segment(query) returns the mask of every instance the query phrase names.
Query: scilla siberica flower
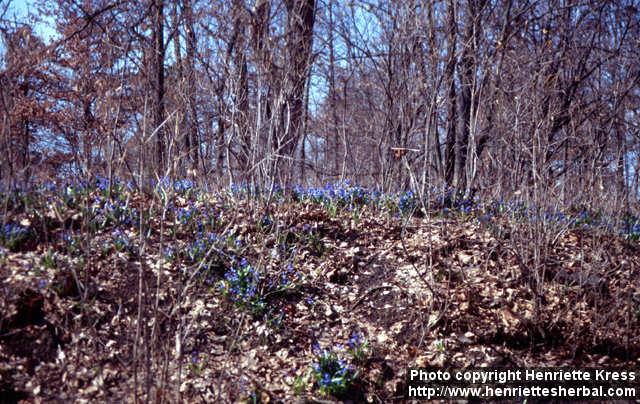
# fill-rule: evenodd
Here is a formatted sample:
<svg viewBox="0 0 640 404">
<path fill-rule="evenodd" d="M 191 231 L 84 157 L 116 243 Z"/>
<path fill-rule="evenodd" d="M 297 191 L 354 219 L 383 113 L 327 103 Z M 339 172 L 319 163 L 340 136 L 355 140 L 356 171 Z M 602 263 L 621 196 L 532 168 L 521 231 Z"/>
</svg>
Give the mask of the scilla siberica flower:
<svg viewBox="0 0 640 404">
<path fill-rule="evenodd" d="M 11 250 L 18 247 L 29 238 L 30 233 L 30 229 L 17 224 L 7 223 L 0 230 L 0 242 L 4 244 L 5 246 Z"/>
<path fill-rule="evenodd" d="M 254 268 L 243 258 L 239 265 L 233 267 L 225 273 L 224 278 L 220 285 L 220 289 L 222 293 L 238 306 L 249 307 L 258 310 L 263 306 L 262 298 L 259 294 L 259 287 L 261 280 L 259 272 Z"/>
<path fill-rule="evenodd" d="M 319 391 L 323 394 L 341 394 L 346 392 L 355 377 L 355 374 L 351 366 L 347 364 L 345 360 L 339 357 L 335 352 L 324 349 L 320 353 L 320 346 L 315 342 L 312 347 L 313 351 L 316 356 L 316 361 L 312 365 L 312 369 Z"/>
</svg>

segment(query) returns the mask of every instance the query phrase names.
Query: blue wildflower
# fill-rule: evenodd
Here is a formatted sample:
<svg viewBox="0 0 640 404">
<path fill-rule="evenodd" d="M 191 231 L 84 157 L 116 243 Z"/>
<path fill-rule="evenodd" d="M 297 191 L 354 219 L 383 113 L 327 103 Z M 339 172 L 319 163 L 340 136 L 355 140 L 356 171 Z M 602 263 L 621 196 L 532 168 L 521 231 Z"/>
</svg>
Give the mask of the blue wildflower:
<svg viewBox="0 0 640 404">
<path fill-rule="evenodd" d="M 313 349 L 317 361 L 312 364 L 312 369 L 320 392 L 324 394 L 342 394 L 348 389 L 354 377 L 354 374 L 352 369 L 345 360 L 332 351 L 324 350 L 320 354 L 319 347 L 314 344 Z"/>
<path fill-rule="evenodd" d="M 99 190 L 104 192 L 105 191 L 107 190 L 109 185 L 109 181 L 108 178 L 101 176 L 97 176 L 96 179 L 96 185 Z"/>
<path fill-rule="evenodd" d="M 21 246 L 25 242 L 27 241 L 30 236 L 31 232 L 29 228 L 16 224 L 12 223 L 7 223 L 0 229 L 0 243 L 4 244 L 8 249 L 12 250 Z"/>
<path fill-rule="evenodd" d="M 354 332 L 355 333 L 352 333 L 348 341 L 348 346 L 352 349 L 353 349 L 361 345 L 362 341 L 362 334 Z"/>
</svg>

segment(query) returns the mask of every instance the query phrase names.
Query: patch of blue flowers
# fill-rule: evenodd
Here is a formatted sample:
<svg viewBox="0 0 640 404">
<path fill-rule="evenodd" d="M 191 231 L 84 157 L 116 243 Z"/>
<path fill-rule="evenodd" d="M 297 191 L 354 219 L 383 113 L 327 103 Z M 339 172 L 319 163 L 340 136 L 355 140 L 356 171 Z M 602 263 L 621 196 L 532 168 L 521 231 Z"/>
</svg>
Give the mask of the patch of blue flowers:
<svg viewBox="0 0 640 404">
<path fill-rule="evenodd" d="M 206 205 L 202 205 L 197 208 L 191 200 L 185 207 L 176 207 L 172 204 L 169 205 L 169 211 L 175 218 L 175 223 L 178 225 L 176 229 L 189 233 L 195 233 L 193 232 L 203 233 L 209 231 L 216 231 L 222 222 L 222 211 L 216 212 L 213 208 Z"/>
<path fill-rule="evenodd" d="M 261 313 L 265 308 L 265 302 L 261 294 L 262 277 L 259 271 L 249 264 L 247 260 L 243 258 L 237 265 L 235 265 L 224 274 L 224 279 L 219 283 L 219 288 L 223 295 L 239 307 L 248 309 L 255 314 Z"/>
<path fill-rule="evenodd" d="M 329 183 L 322 187 L 304 188 L 296 185 L 293 190 L 293 196 L 295 200 L 319 204 L 329 209 L 345 208 L 350 211 L 362 206 L 368 206 L 376 208 L 383 208 L 393 214 L 398 214 L 405 217 L 414 213 L 420 202 L 419 196 L 410 190 L 395 194 L 386 194 L 376 190 L 368 190 L 356 185 L 352 185 L 348 180 L 343 182 Z M 432 187 L 429 194 L 435 197 L 432 205 L 446 214 L 457 212 L 465 214 L 469 214 L 478 207 L 480 202 L 478 197 L 465 197 L 463 192 L 450 188 L 443 190 Z"/>
<path fill-rule="evenodd" d="M 138 209 L 126 206 L 126 202 L 119 200 L 105 202 L 104 211 L 108 218 L 109 217 L 114 224 L 121 225 L 127 227 L 139 227 L 140 217 Z"/>
<path fill-rule="evenodd" d="M 121 181 L 117 178 L 112 178 L 110 183 L 109 178 L 102 176 L 98 175 L 95 179 L 95 188 L 99 191 L 104 195 L 114 197 L 122 194 L 125 189 L 131 190 L 133 189 L 132 182 L 125 183 Z"/>
<path fill-rule="evenodd" d="M 368 341 L 361 332 L 353 332 L 350 337 L 347 343 L 348 347 L 348 351 L 356 362 L 363 362 L 369 354 L 369 345 Z"/>
<path fill-rule="evenodd" d="M 640 241 L 640 218 L 636 218 L 632 216 L 628 216 L 624 222 L 623 227 L 623 234 L 626 239 L 633 241 Z"/>
<path fill-rule="evenodd" d="M 191 204 L 186 207 L 182 207 L 177 209 L 176 214 L 176 218 L 179 223 L 184 226 L 189 226 L 199 214 L 198 210 Z"/>
<path fill-rule="evenodd" d="M 78 235 L 69 232 L 65 232 L 60 235 L 60 239 L 62 248 L 62 250 L 69 254 L 73 256 L 78 256 L 82 252 L 81 245 L 81 237 Z"/>
<path fill-rule="evenodd" d="M 258 224 L 259 228 L 263 229 L 264 230 L 269 230 L 272 226 L 274 224 L 273 220 L 269 215 L 265 214 L 266 215 L 263 215 Z"/>
<path fill-rule="evenodd" d="M 138 227 L 140 222 L 140 216 L 138 210 L 127 205 L 127 202 L 118 198 L 103 198 L 96 195 L 90 208 L 91 222 L 95 228 L 99 229 L 112 225 L 128 227 Z"/>
<path fill-rule="evenodd" d="M 315 359 L 311 366 L 312 371 L 318 391 L 324 395 L 328 395 L 339 396 L 345 394 L 350 388 L 353 382 L 357 377 L 357 373 L 352 365 L 348 364 L 346 360 L 340 356 L 336 350 L 321 349 L 319 344 L 315 343 L 312 347 Z"/>
<path fill-rule="evenodd" d="M 442 189 L 431 187 L 430 194 L 435 195 L 434 199 L 435 207 L 441 211 L 445 215 L 456 213 L 468 215 L 482 207 L 481 201 L 478 196 L 472 196 L 466 195 L 464 191 L 449 187 Z"/>
<path fill-rule="evenodd" d="M 121 252 L 133 252 L 133 244 L 129 236 L 120 229 L 116 228 L 111 234 L 113 246 L 116 251 Z"/>
<path fill-rule="evenodd" d="M 285 290 L 295 287 L 295 282 L 300 279 L 300 274 L 295 272 L 293 264 L 289 263 L 284 270 L 279 273 L 268 273 L 253 266 L 244 258 L 239 259 L 234 258 L 231 268 L 225 272 L 222 280 L 218 282 L 218 289 L 222 294 L 239 308 L 247 309 L 254 315 L 264 314 L 268 322 L 273 325 L 279 325 L 285 314 L 277 310 L 277 305 L 269 298 Z"/>
<path fill-rule="evenodd" d="M 279 290 L 283 290 L 287 288 L 292 286 L 296 281 L 300 280 L 301 276 L 300 272 L 295 272 L 293 264 L 290 261 L 286 266 L 285 270 L 280 273 L 279 277 L 271 277 L 267 280 L 266 285 L 270 292 Z"/>
<path fill-rule="evenodd" d="M 615 232 L 629 240 L 636 241 L 640 239 L 640 221 L 633 215 L 625 214 L 622 219 L 605 215 L 601 212 L 593 211 L 583 207 L 571 207 L 567 213 L 554 208 L 538 209 L 534 206 L 528 206 L 520 201 L 510 201 L 506 202 L 502 199 L 497 199 L 484 206 L 482 215 L 485 219 L 495 217 L 506 217 L 511 220 L 543 223 L 547 225 L 563 226 L 576 229 L 601 229 L 607 232 Z"/>
<path fill-rule="evenodd" d="M 193 181 L 186 179 L 184 179 L 174 180 L 173 185 L 174 191 L 180 194 L 185 194 L 190 191 L 194 189 L 196 185 Z"/>
<path fill-rule="evenodd" d="M 324 205 L 334 204 L 340 207 L 350 207 L 367 205 L 374 201 L 379 194 L 370 192 L 359 186 L 351 184 L 347 179 L 346 181 L 326 184 L 322 187 L 311 187 L 306 189 L 299 185 L 294 187 L 293 191 L 294 199 L 301 201 L 308 201 Z"/>
<path fill-rule="evenodd" d="M 195 263 L 203 259 L 206 255 L 209 249 L 220 240 L 217 234 L 212 232 L 206 233 L 200 232 L 196 234 L 196 238 L 189 243 L 186 249 L 187 257 L 190 262 Z"/>
<path fill-rule="evenodd" d="M 407 191 L 399 195 L 398 205 L 398 209 L 401 215 L 406 216 L 411 214 L 415 209 L 419 200 L 414 196 L 413 191 Z"/>
<path fill-rule="evenodd" d="M 0 243 L 10 250 L 14 250 L 18 249 L 24 245 L 30 238 L 32 234 L 30 228 L 22 226 L 18 224 L 12 223 L 7 223 L 1 228 L 0 235 Z"/>
</svg>

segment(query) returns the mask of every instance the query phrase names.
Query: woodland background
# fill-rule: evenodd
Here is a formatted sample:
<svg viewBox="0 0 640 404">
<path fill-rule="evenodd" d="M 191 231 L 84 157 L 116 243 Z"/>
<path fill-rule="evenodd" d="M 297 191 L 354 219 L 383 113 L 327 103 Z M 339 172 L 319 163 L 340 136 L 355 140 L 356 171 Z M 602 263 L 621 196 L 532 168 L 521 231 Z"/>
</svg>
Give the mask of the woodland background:
<svg viewBox="0 0 640 404">
<path fill-rule="evenodd" d="M 196 1 L 37 1 L 27 4 L 31 13 L 15 16 L 21 5 L 0 1 L 1 60 L 0 65 L 0 148 L 7 153 L 0 163 L 0 179 L 5 187 L 26 186 L 42 178 L 101 176 L 131 179 L 139 186 L 161 177 L 196 179 L 203 184 L 304 185 L 348 178 L 357 183 L 386 191 L 443 184 L 472 193 L 475 189 L 506 198 L 518 193 L 529 199 L 546 198 L 562 205 L 603 205 L 614 211 L 633 210 L 638 200 L 639 154 L 640 12 L 638 1 L 550 1 L 486 0 L 406 1 L 260 0 Z"/>
<path fill-rule="evenodd" d="M 640 0 L 561 0 L 175 0 L 0 0 L 0 402 L 34 401 L 143 402 L 382 402 L 401 401 L 406 393 L 406 370 L 411 367 L 543 367 L 638 368 L 640 351 Z"/>
</svg>

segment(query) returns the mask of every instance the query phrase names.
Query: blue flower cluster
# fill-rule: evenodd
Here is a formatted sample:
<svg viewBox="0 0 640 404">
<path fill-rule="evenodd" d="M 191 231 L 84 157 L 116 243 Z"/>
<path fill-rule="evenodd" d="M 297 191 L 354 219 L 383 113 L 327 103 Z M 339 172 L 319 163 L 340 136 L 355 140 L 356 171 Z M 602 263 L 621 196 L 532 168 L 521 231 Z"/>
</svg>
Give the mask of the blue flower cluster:
<svg viewBox="0 0 640 404">
<path fill-rule="evenodd" d="M 99 176 L 97 176 L 96 179 L 96 185 L 99 190 L 104 192 L 104 191 L 108 190 L 109 184 L 109 179 L 105 177 Z"/>
<path fill-rule="evenodd" d="M 1 228 L 0 235 L 0 242 L 11 251 L 18 248 L 25 242 L 30 238 L 31 234 L 30 228 L 21 226 L 22 225 L 11 223 L 7 223 Z"/>
<path fill-rule="evenodd" d="M 60 240 L 62 243 L 62 249 L 68 254 L 75 256 L 79 255 L 82 251 L 81 246 L 81 239 L 80 235 L 77 235 L 70 232 L 64 232 L 60 234 Z"/>
<path fill-rule="evenodd" d="M 90 211 L 92 224 L 97 228 L 103 228 L 109 225 L 120 225 L 126 227 L 138 227 L 140 222 L 140 216 L 138 210 L 127 205 L 127 202 L 118 198 L 103 198 L 100 196 L 96 196 L 93 201 Z"/>
<path fill-rule="evenodd" d="M 169 213 L 173 216 L 180 229 L 188 233 L 197 232 L 203 233 L 207 231 L 215 231 L 222 218 L 222 211 L 215 213 L 214 209 L 205 205 L 198 207 L 197 208 L 192 200 L 185 207 L 177 207 L 171 203 L 168 206 Z"/>
<path fill-rule="evenodd" d="M 158 180 L 152 179 L 154 180 L 149 181 L 149 185 L 157 192 L 167 192 L 165 191 L 171 189 L 178 194 L 185 195 L 196 189 L 197 185 L 195 182 L 189 179 L 181 178 L 183 179 L 173 179 L 169 177 L 165 176 Z"/>
<path fill-rule="evenodd" d="M 315 356 L 316 361 L 312 365 L 313 374 L 319 391 L 325 395 L 340 395 L 346 393 L 357 376 L 354 368 L 350 365 L 335 352 L 320 348 L 319 344 L 315 343 L 312 348 Z"/>
<path fill-rule="evenodd" d="M 353 333 L 352 333 L 348 341 L 348 345 L 350 349 L 355 349 L 363 344 L 364 340 L 363 334 L 355 332 Z"/>
<path fill-rule="evenodd" d="M 22 238 L 28 236 L 29 232 L 29 228 L 17 224 L 11 223 L 6 223 L 2 229 L 2 236 L 5 240 Z"/>
<path fill-rule="evenodd" d="M 612 232 L 616 228 L 615 221 L 617 220 L 611 218 L 607 219 L 600 213 L 596 212 L 592 212 L 584 208 L 577 210 L 571 208 L 569 213 L 553 208 L 536 208 L 536 206 L 527 206 L 523 201 L 510 201 L 506 202 L 501 198 L 490 203 L 483 207 L 484 212 L 483 217 L 487 218 L 505 216 L 512 220 L 543 223 L 547 225 L 558 225 L 573 228 L 602 228 Z M 618 225 L 622 234 L 625 234 L 624 227 Z"/>
<path fill-rule="evenodd" d="M 206 255 L 208 251 L 213 245 L 219 241 L 219 238 L 217 234 L 212 232 L 206 233 L 200 232 L 196 234 L 196 238 L 190 242 L 186 250 L 189 261 L 193 263 L 197 262 L 203 259 Z"/>
<path fill-rule="evenodd" d="M 126 206 L 125 202 L 120 200 L 116 200 L 112 203 L 110 202 L 105 205 L 105 211 L 108 216 L 112 218 L 115 224 L 121 225 L 127 227 L 138 227 L 140 223 L 140 215 L 137 209 L 132 207 Z"/>
<path fill-rule="evenodd" d="M 111 178 L 111 183 L 109 178 L 100 175 L 96 175 L 94 181 L 88 183 L 82 180 L 76 187 L 77 188 L 90 191 L 94 189 L 106 195 L 110 189 L 112 196 L 120 194 L 126 187 L 129 191 L 133 190 L 133 184 L 129 181 L 125 183 L 116 177 Z"/>
<path fill-rule="evenodd" d="M 55 193 L 57 190 L 57 185 L 55 182 L 51 181 L 47 181 L 42 184 L 41 189 L 46 192 L 53 193 Z"/>
<path fill-rule="evenodd" d="M 192 181 L 187 179 L 180 179 L 175 181 L 174 180 L 173 187 L 175 192 L 182 194 L 184 194 L 191 190 L 195 188 L 196 184 Z"/>
<path fill-rule="evenodd" d="M 231 184 L 230 189 L 231 194 L 236 197 L 246 196 L 249 192 L 248 193 L 249 187 L 245 184 L 241 184 L 233 183 L 235 184 Z"/>
<path fill-rule="evenodd" d="M 511 201 L 506 203 L 503 198 L 499 198 L 488 203 L 482 205 L 482 209 L 487 217 L 501 216 L 505 214 L 512 214 L 521 210 L 523 206 L 518 202 Z"/>
<path fill-rule="evenodd" d="M 223 295 L 240 308 L 250 310 L 253 315 L 263 315 L 269 324 L 276 326 L 282 322 L 284 315 L 281 306 L 279 309 L 276 302 L 271 300 L 280 292 L 291 288 L 300 277 L 300 273 L 295 273 L 293 263 L 287 264 L 285 269 L 279 273 L 264 272 L 249 264 L 246 258 L 238 259 L 232 258 L 233 265 L 225 273 L 222 280 L 218 282 L 218 289 Z M 267 301 L 268 296 L 272 297 Z"/>
<path fill-rule="evenodd" d="M 478 196 L 473 196 L 473 197 L 466 195 L 464 191 L 449 187 L 442 189 L 434 188 L 431 189 L 431 193 L 435 196 L 435 204 L 436 208 L 441 209 L 444 214 L 447 214 L 456 212 L 468 215 L 473 211 L 479 209 L 482 205 Z"/>
<path fill-rule="evenodd" d="M 198 215 L 198 211 L 191 203 L 189 206 L 185 207 L 178 208 L 176 214 L 176 218 L 179 223 L 186 226 L 190 224 L 193 219 Z"/>
<path fill-rule="evenodd" d="M 131 252 L 133 248 L 133 245 L 129 237 L 120 229 L 116 228 L 117 229 L 113 230 L 111 235 L 112 239 L 113 245 L 116 251 L 120 252 L 124 252 L 126 251 Z"/>
<path fill-rule="evenodd" d="M 268 215 L 264 215 L 260 221 L 259 224 L 260 227 L 264 229 L 267 229 L 273 225 L 273 221 L 272 218 Z"/>
<path fill-rule="evenodd" d="M 293 190 L 293 195 L 295 200 L 313 202 L 330 208 L 345 207 L 350 211 L 359 206 L 372 206 L 378 208 L 383 207 L 392 213 L 397 213 L 403 216 L 412 214 L 420 202 L 419 197 L 411 190 L 395 194 L 385 194 L 376 190 L 367 190 L 359 186 L 353 185 L 348 181 L 333 183 L 328 183 L 323 187 L 306 189 L 297 185 Z M 465 197 L 463 192 L 450 188 L 444 190 L 432 187 L 429 192 L 433 197 L 434 206 L 445 214 L 456 212 L 468 214 L 477 209 L 480 202 L 478 197 Z"/>
<path fill-rule="evenodd" d="M 364 362 L 368 354 L 369 343 L 362 333 L 358 332 L 353 332 L 350 337 L 348 341 L 348 351 L 356 362 Z"/>
<path fill-rule="evenodd" d="M 621 217 L 614 215 L 606 215 L 598 211 L 594 211 L 584 207 L 577 207 L 573 206 L 566 212 L 554 208 L 538 209 L 534 206 L 528 206 L 520 201 L 513 201 L 505 202 L 502 198 L 491 202 L 484 207 L 483 218 L 489 219 L 495 216 L 505 216 L 512 220 L 522 220 L 528 222 L 539 222 L 549 225 L 565 226 L 569 228 L 600 229 L 610 233 L 617 233 L 629 240 L 634 241 L 640 240 L 640 219 L 630 214 L 625 214 Z"/>
<path fill-rule="evenodd" d="M 174 248 L 170 246 L 169 247 L 165 247 L 163 252 L 163 256 L 167 261 L 171 262 L 176 259 L 176 252 Z"/>
<path fill-rule="evenodd" d="M 261 276 L 257 269 L 253 267 L 243 258 L 238 265 L 235 265 L 224 274 L 224 278 L 220 283 L 219 288 L 225 297 L 229 298 L 233 303 L 240 307 L 250 309 L 256 314 L 262 312 L 265 307 L 264 300 L 260 294 Z"/>
<path fill-rule="evenodd" d="M 294 187 L 293 194 L 295 199 L 301 201 L 305 200 L 324 205 L 335 204 L 341 207 L 350 207 L 366 205 L 370 203 L 377 197 L 379 193 L 372 193 L 359 186 L 351 184 L 347 179 L 346 181 L 326 184 L 322 187 L 311 187 L 306 189 L 299 185 Z"/>
<path fill-rule="evenodd" d="M 405 215 L 411 214 L 417 205 L 417 199 L 414 195 L 412 191 L 406 191 L 400 195 L 398 203 L 398 207 L 400 214 Z"/>
<path fill-rule="evenodd" d="M 69 207 L 79 207 L 83 202 L 83 197 L 95 193 L 103 197 L 116 198 L 121 195 L 125 189 L 131 191 L 133 190 L 133 185 L 130 181 L 124 182 L 116 177 L 112 178 L 110 183 L 108 178 L 97 174 L 92 180 L 79 179 L 81 180 L 51 181 L 45 182 L 39 186 L 38 192 L 47 195 L 58 195 L 62 200 L 63 204 Z M 51 202 L 51 197 L 49 196 L 47 201 Z"/>
</svg>

